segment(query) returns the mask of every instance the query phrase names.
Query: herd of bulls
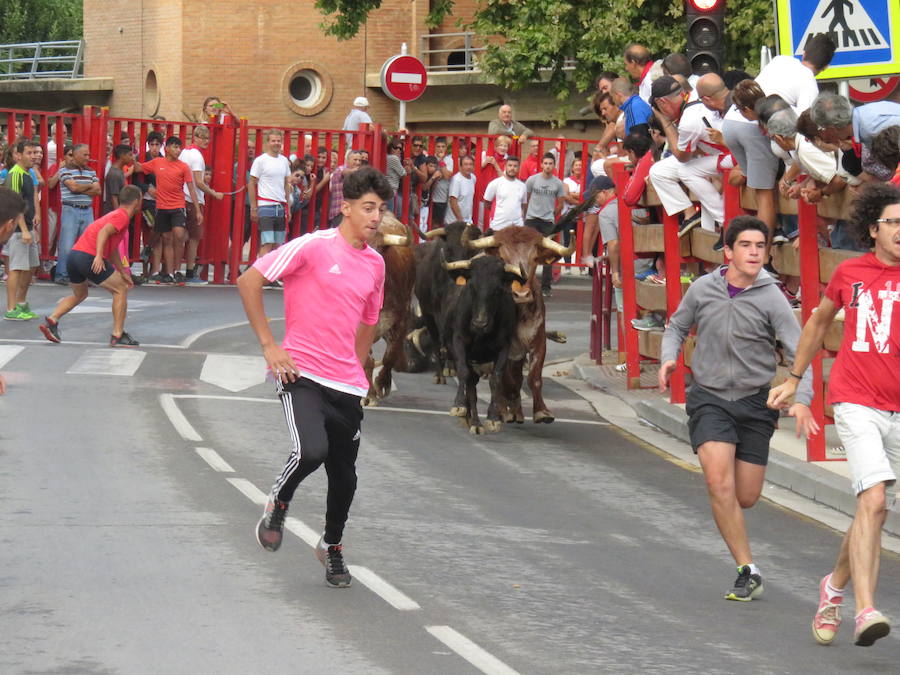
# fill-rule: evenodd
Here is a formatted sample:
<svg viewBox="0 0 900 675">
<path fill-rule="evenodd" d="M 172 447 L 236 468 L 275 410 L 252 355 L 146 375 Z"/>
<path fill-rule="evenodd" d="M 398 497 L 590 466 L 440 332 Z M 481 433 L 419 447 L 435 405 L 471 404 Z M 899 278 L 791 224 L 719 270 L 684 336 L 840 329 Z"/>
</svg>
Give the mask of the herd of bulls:
<svg viewBox="0 0 900 675">
<path fill-rule="evenodd" d="M 408 228 L 389 214 L 384 217 L 373 245 L 385 259 L 386 272 L 384 301 L 375 340 L 385 338 L 386 346 L 378 375 L 373 378 L 375 361 L 370 357 L 366 370 L 370 385 L 366 404 L 373 405 L 390 393 L 392 370 L 418 372 L 434 364 L 436 383 L 446 383 L 446 375 L 457 374 L 458 390 L 449 414 L 464 418 L 472 434 L 499 431 L 503 422 L 524 422 L 521 391 L 527 361 L 529 390 L 533 400 L 533 422 L 552 423 L 555 418 L 543 402 L 541 377 L 546 351 L 545 308 L 536 269 L 573 253 L 574 246 L 567 248 L 529 227 L 513 226 L 485 235 L 476 227 L 459 222 L 426 233 L 426 241 L 414 246 Z M 482 374 L 488 374 L 491 394 L 486 423 L 482 424 L 477 408 L 476 386 Z"/>
</svg>

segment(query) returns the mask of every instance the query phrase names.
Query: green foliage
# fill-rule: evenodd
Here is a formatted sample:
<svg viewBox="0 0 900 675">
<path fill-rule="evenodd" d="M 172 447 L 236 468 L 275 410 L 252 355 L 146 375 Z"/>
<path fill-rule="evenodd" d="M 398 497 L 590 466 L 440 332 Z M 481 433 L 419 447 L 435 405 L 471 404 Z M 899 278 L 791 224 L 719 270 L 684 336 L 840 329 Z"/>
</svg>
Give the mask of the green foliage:
<svg viewBox="0 0 900 675">
<path fill-rule="evenodd" d="M 1 0 L 0 17 L 0 44 L 81 39 L 83 32 L 82 0 Z"/>
<path fill-rule="evenodd" d="M 605 69 L 622 73 L 622 53 L 630 42 L 642 43 L 658 56 L 685 50 L 686 26 L 682 2 L 673 0 L 481 0 L 476 16 L 463 27 L 485 38 L 494 38 L 480 59 L 481 69 L 498 85 L 514 91 L 538 79 L 547 79 L 550 92 L 561 102 L 574 93 L 589 91 L 596 74 Z M 726 67 L 757 72 L 760 46 L 774 46 L 774 16 L 772 0 L 727 0 L 726 33 Z M 327 17 L 326 31 L 342 40 L 355 36 L 371 10 L 379 8 L 382 0 L 317 0 L 316 5 Z M 432 0 L 427 24 L 436 27 L 447 14 L 452 14 L 453 0 Z"/>
</svg>

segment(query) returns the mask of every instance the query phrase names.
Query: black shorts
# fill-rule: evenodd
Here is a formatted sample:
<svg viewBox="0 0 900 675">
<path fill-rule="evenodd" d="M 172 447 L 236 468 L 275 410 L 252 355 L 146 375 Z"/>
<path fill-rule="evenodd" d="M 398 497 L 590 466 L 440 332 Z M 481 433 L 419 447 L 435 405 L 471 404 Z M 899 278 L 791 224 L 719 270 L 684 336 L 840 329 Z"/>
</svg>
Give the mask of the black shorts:
<svg viewBox="0 0 900 675">
<path fill-rule="evenodd" d="M 186 214 L 184 208 L 172 209 L 163 209 L 157 208 L 154 227 L 155 231 L 161 234 L 170 232 L 176 227 L 184 228 L 186 225 Z"/>
<path fill-rule="evenodd" d="M 769 387 L 763 387 L 755 394 L 733 401 L 721 398 L 695 384 L 687 394 L 686 411 L 689 417 L 688 425 L 692 448 L 695 453 L 702 444 L 711 440 L 736 444 L 736 459 L 763 466 L 767 464 L 770 440 L 774 432 L 779 415 L 778 411 L 770 409 L 766 405 Z"/>
<path fill-rule="evenodd" d="M 104 269 L 100 274 L 93 272 L 92 267 L 94 258 L 91 254 L 81 251 L 73 250 L 68 254 L 67 263 L 68 276 L 71 283 L 84 283 L 89 280 L 95 284 L 99 285 L 111 276 L 115 270 L 108 260 L 104 260 Z"/>
</svg>

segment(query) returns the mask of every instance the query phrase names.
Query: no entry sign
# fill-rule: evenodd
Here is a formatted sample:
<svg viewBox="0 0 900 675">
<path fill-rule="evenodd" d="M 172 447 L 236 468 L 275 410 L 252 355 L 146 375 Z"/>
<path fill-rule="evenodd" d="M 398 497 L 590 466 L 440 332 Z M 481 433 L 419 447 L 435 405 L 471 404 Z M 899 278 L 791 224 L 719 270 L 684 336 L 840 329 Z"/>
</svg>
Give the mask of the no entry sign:
<svg viewBox="0 0 900 675">
<path fill-rule="evenodd" d="M 385 62 L 381 70 L 381 86 L 384 93 L 393 100 L 401 102 L 407 102 L 415 100 L 424 93 L 427 82 L 427 74 L 424 64 L 417 58 L 407 55 L 398 55 L 392 57 Z"/>
<path fill-rule="evenodd" d="M 900 77 L 874 77 L 849 81 L 849 95 L 851 99 L 864 103 L 873 102 L 883 100 L 889 96 L 897 87 L 900 82 Z"/>
</svg>

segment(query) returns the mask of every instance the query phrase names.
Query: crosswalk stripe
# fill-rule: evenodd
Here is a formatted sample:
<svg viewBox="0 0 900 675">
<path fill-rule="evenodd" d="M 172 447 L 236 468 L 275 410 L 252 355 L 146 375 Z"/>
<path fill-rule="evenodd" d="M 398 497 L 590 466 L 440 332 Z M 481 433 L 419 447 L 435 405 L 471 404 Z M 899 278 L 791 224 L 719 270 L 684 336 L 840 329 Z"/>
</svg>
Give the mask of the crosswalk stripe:
<svg viewBox="0 0 900 675">
<path fill-rule="evenodd" d="M 23 346 L 5 345 L 0 347 L 0 369 L 4 366 L 24 350 Z"/>
<path fill-rule="evenodd" d="M 146 352 L 141 351 L 108 349 L 86 350 L 71 367 L 67 370 L 67 374 L 83 374 L 121 376 L 132 377 L 146 356 Z"/>
</svg>

